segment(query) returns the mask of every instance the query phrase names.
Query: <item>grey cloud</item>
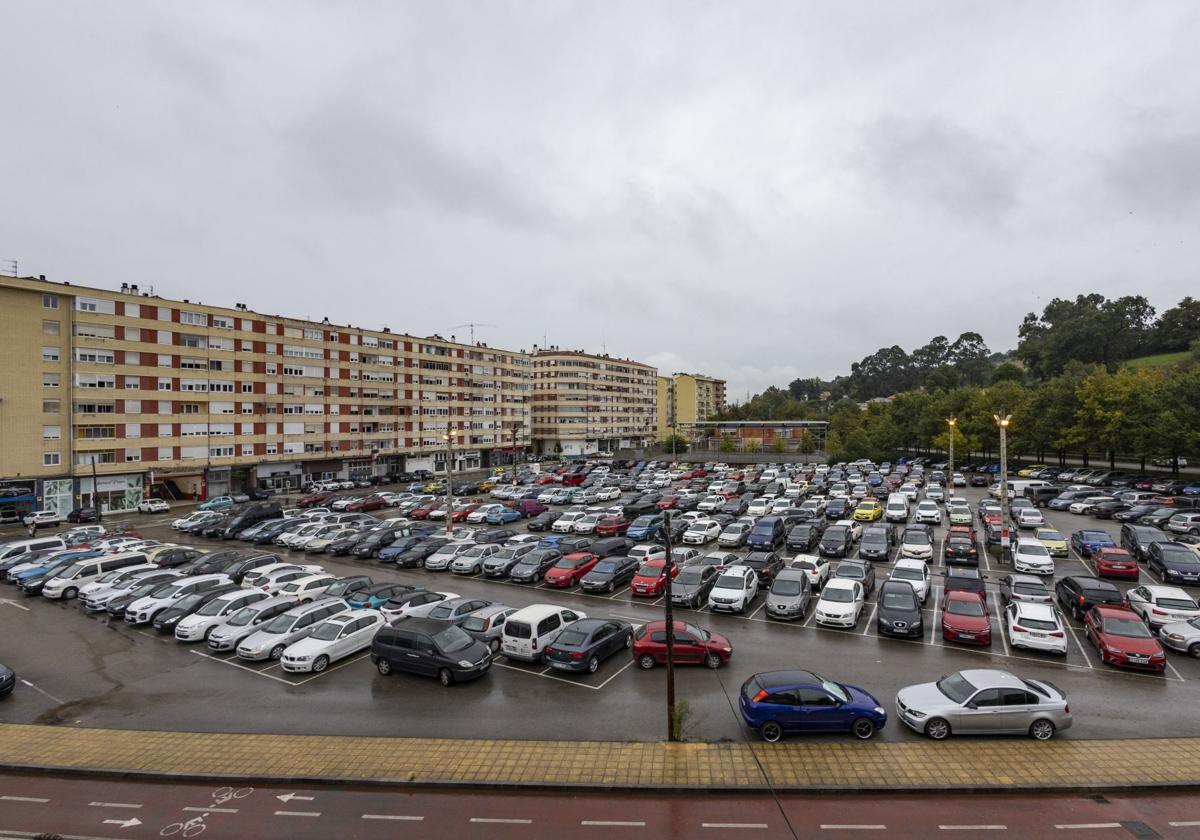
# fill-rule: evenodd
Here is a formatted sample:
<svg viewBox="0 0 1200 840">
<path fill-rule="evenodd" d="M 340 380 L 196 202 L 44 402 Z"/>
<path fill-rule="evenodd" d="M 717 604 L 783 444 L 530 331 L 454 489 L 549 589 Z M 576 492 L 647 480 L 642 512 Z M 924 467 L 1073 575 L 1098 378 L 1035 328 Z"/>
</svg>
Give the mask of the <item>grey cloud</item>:
<svg viewBox="0 0 1200 840">
<path fill-rule="evenodd" d="M 1166 137 L 1152 137 L 1139 139 L 1124 146 L 1107 164 L 1106 175 L 1109 184 L 1120 200 L 1129 204 L 1129 209 L 1142 209 L 1161 214 L 1177 213 L 1200 203 L 1200 132 Z"/>
<path fill-rule="evenodd" d="M 867 171 L 895 197 L 904 200 L 914 199 L 939 205 L 957 216 L 992 223 L 1012 212 L 1017 207 L 1020 181 L 1020 162 L 1011 151 L 999 143 L 974 134 L 940 119 L 907 120 L 890 116 L 879 119 L 867 128 L 862 139 L 863 161 Z"/>
</svg>

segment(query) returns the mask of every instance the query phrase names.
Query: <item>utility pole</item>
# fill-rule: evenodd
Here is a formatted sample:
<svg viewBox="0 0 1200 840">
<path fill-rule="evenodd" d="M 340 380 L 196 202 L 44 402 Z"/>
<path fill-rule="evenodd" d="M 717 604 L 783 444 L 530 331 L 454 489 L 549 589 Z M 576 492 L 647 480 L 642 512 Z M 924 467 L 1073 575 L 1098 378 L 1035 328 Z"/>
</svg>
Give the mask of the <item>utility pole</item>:
<svg viewBox="0 0 1200 840">
<path fill-rule="evenodd" d="M 664 565 L 665 582 L 664 589 L 666 636 L 667 726 L 667 740 L 672 742 L 676 740 L 675 731 L 675 691 L 673 661 L 674 637 L 672 595 L 672 579 L 671 514 L 669 509 L 664 511 L 663 538 L 666 554 Z"/>
<path fill-rule="evenodd" d="M 101 506 L 98 499 L 98 482 L 96 464 L 96 457 L 93 453 L 91 460 L 93 483 L 92 501 L 96 514 L 96 520 L 99 524 L 102 520 Z"/>
<path fill-rule="evenodd" d="M 952 415 L 947 421 L 949 428 L 949 455 L 948 478 L 948 496 L 953 497 L 955 492 L 954 477 L 954 446 L 956 430 L 957 417 Z"/>
<path fill-rule="evenodd" d="M 458 431 L 448 426 L 447 433 L 442 436 L 447 446 L 446 475 L 446 537 L 451 538 L 453 527 L 453 501 L 452 474 L 454 453 L 453 440 Z"/>
<path fill-rule="evenodd" d="M 994 418 L 999 427 L 1000 443 L 1000 490 L 1001 512 L 1001 558 L 1003 562 L 1009 562 L 1011 556 L 1010 551 L 1010 532 L 1008 490 L 1006 434 L 1012 415 L 1004 414 L 995 414 Z"/>
</svg>

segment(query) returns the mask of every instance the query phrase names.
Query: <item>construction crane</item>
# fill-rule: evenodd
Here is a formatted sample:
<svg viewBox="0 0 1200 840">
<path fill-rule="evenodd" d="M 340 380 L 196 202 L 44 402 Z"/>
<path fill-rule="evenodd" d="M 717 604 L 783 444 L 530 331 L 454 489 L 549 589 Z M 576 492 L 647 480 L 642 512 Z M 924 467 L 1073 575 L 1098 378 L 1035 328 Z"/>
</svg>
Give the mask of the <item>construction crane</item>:
<svg viewBox="0 0 1200 840">
<path fill-rule="evenodd" d="M 488 328 L 496 328 L 498 325 L 487 323 L 465 323 L 448 328 L 452 330 L 467 327 L 470 329 L 470 343 L 475 345 L 475 330 L 477 327 Z"/>
</svg>

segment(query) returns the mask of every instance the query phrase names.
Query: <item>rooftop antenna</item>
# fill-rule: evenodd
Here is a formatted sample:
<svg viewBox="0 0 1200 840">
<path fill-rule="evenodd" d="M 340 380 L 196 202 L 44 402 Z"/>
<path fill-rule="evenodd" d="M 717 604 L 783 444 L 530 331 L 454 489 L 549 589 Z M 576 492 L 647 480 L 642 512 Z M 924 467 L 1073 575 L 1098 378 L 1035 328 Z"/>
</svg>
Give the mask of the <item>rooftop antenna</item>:
<svg viewBox="0 0 1200 840">
<path fill-rule="evenodd" d="M 4 266 L 2 270 L 14 277 L 19 277 L 18 266 L 18 259 L 7 259 L 0 262 L 0 266 Z"/>
<path fill-rule="evenodd" d="M 466 327 L 470 328 L 470 343 L 475 345 L 475 330 L 477 327 L 488 328 L 494 328 L 499 325 L 484 323 L 466 323 L 464 324 L 456 325 L 449 328 L 450 330 Z"/>
</svg>

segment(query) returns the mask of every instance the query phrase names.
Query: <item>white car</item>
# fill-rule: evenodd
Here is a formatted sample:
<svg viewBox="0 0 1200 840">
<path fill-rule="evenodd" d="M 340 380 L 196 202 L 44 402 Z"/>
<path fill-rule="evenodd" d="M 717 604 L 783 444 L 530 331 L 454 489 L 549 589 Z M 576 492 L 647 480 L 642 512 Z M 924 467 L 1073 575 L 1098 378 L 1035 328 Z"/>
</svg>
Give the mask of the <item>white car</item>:
<svg viewBox="0 0 1200 840">
<path fill-rule="evenodd" d="M 939 484 L 934 483 L 929 485 L 925 491 L 925 499 L 937 502 L 945 502 L 945 489 Z"/>
<path fill-rule="evenodd" d="M 942 512 L 937 503 L 928 499 L 919 502 L 916 508 L 915 521 L 918 523 L 940 526 L 942 522 Z"/>
<path fill-rule="evenodd" d="M 307 603 L 322 597 L 328 589 L 336 583 L 338 579 L 335 576 L 325 573 L 302 576 L 292 580 L 278 590 L 277 594 L 293 599 L 299 604 Z"/>
<path fill-rule="evenodd" d="M 189 595 L 233 582 L 230 578 L 223 574 L 210 574 L 175 579 L 165 582 L 150 594 L 134 601 L 125 609 L 124 622 L 131 624 L 149 624 L 159 612 L 174 605 L 177 601 Z"/>
<path fill-rule="evenodd" d="M 1014 571 L 1039 575 L 1053 575 L 1055 567 L 1054 561 L 1047 547 L 1041 541 L 1031 538 L 1023 537 L 1017 539 L 1013 553 Z"/>
<path fill-rule="evenodd" d="M 721 532 L 721 527 L 718 522 L 706 519 L 701 519 L 693 522 L 683 534 L 682 540 L 685 544 L 694 545 L 703 545 L 717 539 Z"/>
<path fill-rule="evenodd" d="M 758 576 L 754 569 L 748 566 L 731 566 L 724 569 L 718 576 L 715 583 L 708 596 L 708 608 L 714 612 L 721 611 L 742 614 L 757 595 L 759 588 Z"/>
<path fill-rule="evenodd" d="M 814 517 L 820 517 L 824 516 L 827 506 L 827 502 L 825 498 L 821 496 L 815 496 L 806 500 L 801 504 L 800 509 L 810 511 Z"/>
<path fill-rule="evenodd" d="M 469 523 L 479 524 L 486 523 L 488 515 L 493 512 L 500 513 L 506 509 L 504 505 L 500 504 L 486 504 L 479 507 L 467 515 L 466 520 Z"/>
<path fill-rule="evenodd" d="M 1011 648 L 1025 648 L 1050 652 L 1065 656 L 1067 652 L 1066 633 L 1058 614 L 1053 605 L 1014 601 L 1005 609 L 1005 629 Z"/>
<path fill-rule="evenodd" d="M 429 571 L 443 571 L 448 570 L 455 559 L 476 545 L 470 541 L 459 541 L 446 544 L 424 560 L 424 567 Z"/>
<path fill-rule="evenodd" d="M 62 520 L 60 515 L 57 511 L 41 510 L 32 512 L 23 519 L 25 525 L 36 524 L 39 526 L 48 525 L 58 525 Z"/>
<path fill-rule="evenodd" d="M 81 589 L 80 600 L 86 612 L 95 612 L 104 610 L 113 599 L 150 587 L 156 588 L 165 583 L 184 577 L 182 573 L 172 570 L 164 570 L 156 567 L 152 570 L 144 569 L 134 575 L 109 584 L 84 596 Z M 150 595 L 155 589 L 148 589 L 143 595 Z"/>
<path fill-rule="evenodd" d="M 551 531 L 554 533 L 567 534 L 572 533 L 575 523 L 587 515 L 581 511 L 571 511 L 569 510 L 551 525 Z"/>
<path fill-rule="evenodd" d="M 324 552 L 328 545 L 337 540 L 352 536 L 361 532 L 361 529 L 356 527 L 340 527 L 329 533 L 307 540 L 304 545 L 304 551 L 307 553 L 319 553 Z"/>
<path fill-rule="evenodd" d="M 330 532 L 337 529 L 337 525 L 327 525 L 320 522 L 311 522 L 292 531 L 285 531 L 275 538 L 275 544 L 288 548 L 300 547 L 304 542 L 316 536 L 326 528 Z"/>
<path fill-rule="evenodd" d="M 126 550 L 134 550 L 132 546 L 143 541 L 138 538 L 126 536 L 120 536 L 100 540 L 92 543 L 92 549 L 109 553 L 114 553 Z"/>
<path fill-rule="evenodd" d="M 898 492 L 905 496 L 910 504 L 916 502 L 918 494 L 918 490 L 915 484 L 911 483 L 903 483 L 897 492 Z"/>
<path fill-rule="evenodd" d="M 863 523 L 859 521 L 851 519 L 837 520 L 834 524 L 843 527 L 848 528 L 852 543 L 857 543 L 861 541 L 863 533 Z"/>
<path fill-rule="evenodd" d="M 82 602 L 100 592 L 110 590 L 112 586 L 143 572 L 156 570 L 161 568 L 151 563 L 147 563 L 126 567 L 108 572 L 95 580 L 80 587 L 77 597 Z"/>
<path fill-rule="evenodd" d="M 601 518 L 601 514 L 595 513 L 588 513 L 574 521 L 572 525 L 573 532 L 580 535 L 593 534 Z"/>
<path fill-rule="evenodd" d="M 710 513 L 719 509 L 726 501 L 723 496 L 715 495 L 709 495 L 699 502 L 696 509 L 703 513 Z"/>
<path fill-rule="evenodd" d="M 792 508 L 793 504 L 793 500 L 786 497 L 775 499 L 772 503 L 770 510 L 768 511 L 768 515 L 775 515 Z"/>
<path fill-rule="evenodd" d="M 688 523 L 689 527 L 694 522 L 707 518 L 704 513 L 697 511 L 688 511 L 679 516 L 672 517 L 674 521 L 682 521 Z"/>
<path fill-rule="evenodd" d="M 1015 524 L 1021 529 L 1033 529 L 1045 526 L 1045 519 L 1041 512 L 1035 508 L 1026 508 L 1022 507 L 1017 509 L 1014 513 Z"/>
<path fill-rule="evenodd" d="M 1088 508 L 1096 504 L 1109 501 L 1114 501 L 1116 498 L 1109 496 L 1093 496 L 1093 497 L 1081 500 L 1073 503 L 1068 506 L 1069 512 L 1075 514 L 1084 514 Z"/>
<path fill-rule="evenodd" d="M 201 521 L 210 520 L 219 518 L 217 514 L 209 511 L 195 511 L 185 517 L 176 519 L 170 524 L 173 529 L 178 530 L 184 526 L 188 526 Z"/>
<path fill-rule="evenodd" d="M 1184 621 L 1200 617 L 1200 605 L 1185 591 L 1179 587 L 1159 585 L 1139 585 L 1129 590 L 1126 595 L 1129 608 L 1140 615 L 1152 631 L 1156 632 L 1165 624 Z"/>
<path fill-rule="evenodd" d="M 861 582 L 844 578 L 832 578 L 826 583 L 817 602 L 814 614 L 816 623 L 826 626 L 855 628 L 864 608 L 865 596 Z"/>
<path fill-rule="evenodd" d="M 967 480 L 964 474 L 960 472 L 953 473 L 951 482 L 954 487 L 963 487 L 967 486 Z"/>
<path fill-rule="evenodd" d="M 915 559 L 902 559 L 897 561 L 889 576 L 889 580 L 902 580 L 910 584 L 914 589 L 918 598 L 923 604 L 927 601 L 931 588 L 931 575 L 929 567 L 923 560 Z"/>
<path fill-rule="evenodd" d="M 948 520 L 950 525 L 961 524 L 969 525 L 973 523 L 973 515 L 971 511 L 969 503 L 964 499 L 956 497 L 948 500 L 946 506 L 946 511 Z"/>
<path fill-rule="evenodd" d="M 455 556 L 448 567 L 450 571 L 457 574 L 482 574 L 484 562 L 504 549 L 498 544 L 478 544 L 471 547 Z"/>
<path fill-rule="evenodd" d="M 137 509 L 141 513 L 162 513 L 170 511 L 170 506 L 166 501 L 159 499 L 146 499 L 138 503 Z"/>
<path fill-rule="evenodd" d="M 803 570 L 808 576 L 812 591 L 819 591 L 832 576 L 832 566 L 827 558 L 822 556 L 801 554 L 794 557 L 789 564 L 791 568 Z"/>
<path fill-rule="evenodd" d="M 244 607 L 270 597 L 266 593 L 250 590 L 237 590 L 222 594 L 205 604 L 193 614 L 181 618 L 175 627 L 175 638 L 182 642 L 206 641 L 215 629 L 226 622 L 235 613 Z"/>
<path fill-rule="evenodd" d="M 306 568 L 287 569 L 274 572 L 258 579 L 254 588 L 272 595 L 281 594 L 286 585 L 295 581 L 306 578 L 323 571 L 319 566 L 312 569 Z"/>
<path fill-rule="evenodd" d="M 611 501 L 620 498 L 621 492 L 618 487 L 603 487 L 597 491 L 596 496 L 598 501 Z"/>
<path fill-rule="evenodd" d="M 773 506 L 773 500 L 768 498 L 761 498 L 755 500 L 749 504 L 746 511 L 747 515 L 758 517 L 766 516 Z"/>
<path fill-rule="evenodd" d="M 631 559 L 635 560 L 640 564 L 648 561 L 665 559 L 666 555 L 666 551 L 664 546 L 655 544 L 638 544 L 629 550 L 628 555 Z"/>
<path fill-rule="evenodd" d="M 323 672 L 332 662 L 370 647 L 374 635 L 385 622 L 384 616 L 378 610 L 360 609 L 340 613 L 319 623 L 309 636 L 288 646 L 283 652 L 280 660 L 282 669 L 289 672 Z"/>
<path fill-rule="evenodd" d="M 457 593 L 442 592 L 417 591 L 408 596 L 409 600 L 397 605 L 392 601 L 388 601 L 381 607 L 381 611 L 386 620 L 390 622 L 399 617 L 426 617 L 433 608 L 443 601 L 460 597 Z"/>
<path fill-rule="evenodd" d="M 251 570 L 244 575 L 241 584 L 242 588 L 249 589 L 257 588 L 259 582 L 274 573 L 286 570 L 302 570 L 311 569 L 310 574 L 324 571 L 318 566 L 309 566 L 288 562 L 277 562 L 264 565 Z"/>
</svg>

